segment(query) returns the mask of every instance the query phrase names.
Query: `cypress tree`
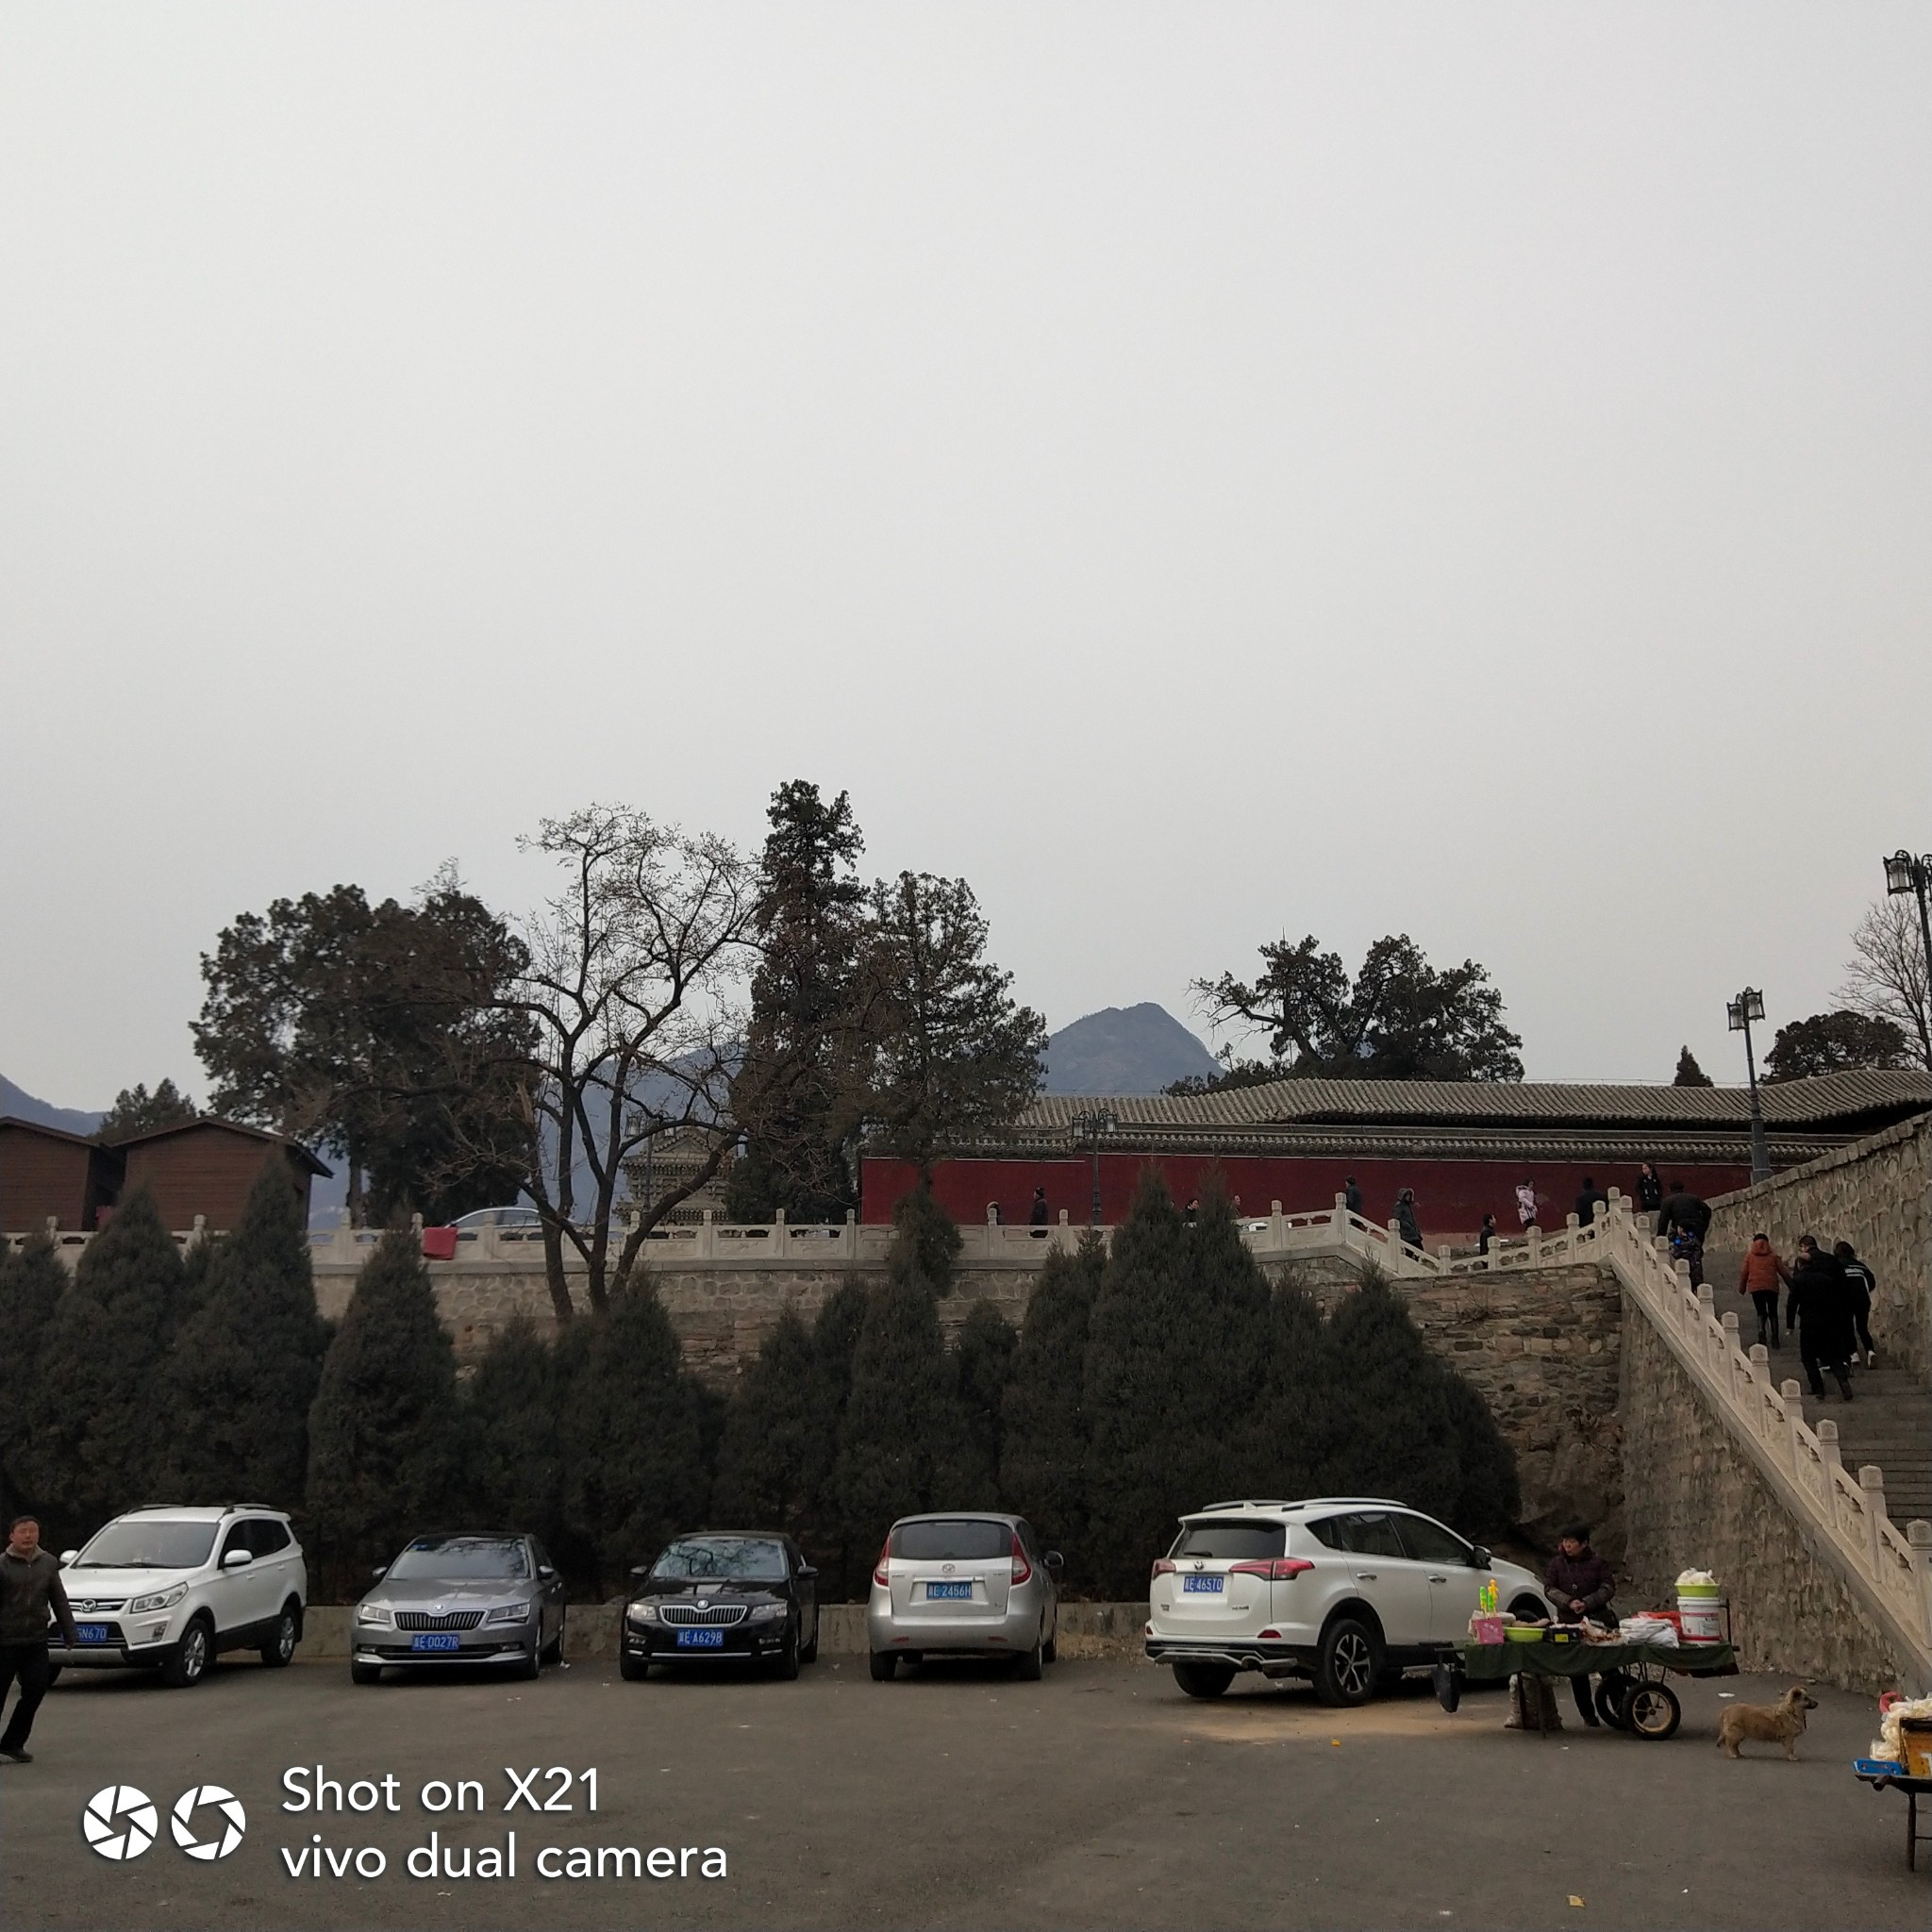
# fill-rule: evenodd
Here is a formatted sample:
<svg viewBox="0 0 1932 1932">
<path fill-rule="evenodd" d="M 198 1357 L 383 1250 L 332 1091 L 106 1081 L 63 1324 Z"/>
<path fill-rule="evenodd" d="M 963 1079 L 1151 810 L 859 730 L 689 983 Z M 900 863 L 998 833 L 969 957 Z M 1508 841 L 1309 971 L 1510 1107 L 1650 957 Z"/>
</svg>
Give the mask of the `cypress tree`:
<svg viewBox="0 0 1932 1932">
<path fill-rule="evenodd" d="M 950 1292 L 962 1239 L 957 1226 L 935 1199 L 928 1181 L 924 1179 L 894 1205 L 892 1219 L 894 1233 L 888 1257 L 888 1273 L 900 1283 L 917 1278 L 931 1292 L 942 1295 Z"/>
<path fill-rule="evenodd" d="M 454 1350 L 438 1316 L 434 1292 L 414 1235 L 401 1230 L 385 1236 L 360 1271 L 348 1307 L 325 1355 L 309 1419 L 308 1507 L 325 1550 L 338 1564 L 386 1560 L 409 1537 L 448 1524 L 458 1502 L 458 1417 Z"/>
<path fill-rule="evenodd" d="M 1185 1224 L 1158 1174 L 1147 1171 L 1120 1230 L 1093 1308 L 1084 1383 L 1092 1436 L 1088 1486 L 1097 1577 L 1106 1594 L 1131 1598 L 1144 1590 L 1148 1563 L 1171 1543 L 1177 1515 L 1232 1493 L 1242 1474 L 1252 1406 L 1267 1365 L 1269 1298 L 1265 1281 L 1244 1246 L 1224 1192 L 1209 1192 L 1197 1225 Z"/>
<path fill-rule="evenodd" d="M 1233 1486 L 1253 1495 L 1291 1500 L 1317 1493 L 1317 1474 L 1326 1465 L 1331 1421 L 1327 1384 L 1331 1369 L 1323 1317 L 1315 1298 L 1291 1274 L 1276 1285 L 1271 1304 L 1267 1378 L 1255 1410 L 1256 1424 L 1247 1473 Z"/>
<path fill-rule="evenodd" d="M 573 1545 L 562 1513 L 563 1463 L 558 1354 L 526 1314 L 518 1313 L 492 1338 L 465 1391 L 471 1495 L 477 1520 L 498 1527 L 527 1530 L 540 1536 L 560 1564 L 575 1570 L 588 1553 Z"/>
<path fill-rule="evenodd" d="M 6 1520 L 25 1509 L 50 1509 L 55 1499 L 37 1494 L 38 1483 L 56 1473 L 34 1466 L 29 1428 L 36 1406 L 36 1390 L 42 1347 L 68 1280 L 53 1242 L 43 1233 L 31 1238 L 17 1254 L 0 1245 L 0 1509 Z"/>
<path fill-rule="evenodd" d="M 813 1335 L 794 1308 L 787 1307 L 730 1396 L 719 1457 L 712 1513 L 720 1523 L 746 1528 L 782 1528 L 795 1535 L 803 1532 L 830 1471 L 835 1442 L 822 1401 L 823 1385 Z"/>
<path fill-rule="evenodd" d="M 1074 1256 L 1056 1250 L 1041 1269 L 1021 1327 L 1007 1384 L 1000 1490 L 1010 1507 L 1031 1520 L 1045 1541 L 1066 1554 L 1069 1575 L 1085 1580 L 1091 1559 L 1088 1532 L 1087 1465 L 1090 1444 L 1084 1396 L 1085 1365 L 1092 1304 L 1106 1267 L 1106 1249 L 1097 1233 L 1088 1230 Z"/>
<path fill-rule="evenodd" d="M 944 1507 L 989 1508 L 998 1507 L 1006 1389 L 1017 1342 L 1015 1331 L 991 1302 L 976 1302 L 954 1335 L 951 1353 L 958 1419 L 950 1438 L 950 1453 L 941 1457 L 941 1479 Z"/>
<path fill-rule="evenodd" d="M 602 1585 L 620 1583 L 629 1566 L 651 1557 L 670 1539 L 699 1526 L 707 1497 L 700 1399 L 684 1373 L 678 1342 L 652 1281 L 637 1279 L 613 1295 L 607 1308 L 580 1326 L 587 1332 L 569 1358 L 562 1416 L 565 1517 L 592 1556 Z"/>
<path fill-rule="evenodd" d="M 192 1249 L 189 1271 L 204 1275 L 199 1303 L 176 1332 L 164 1374 L 172 1424 L 165 1487 L 182 1501 L 258 1500 L 295 1507 L 302 1494 L 308 1457 L 308 1415 L 316 1394 L 327 1339 L 316 1307 L 308 1241 L 298 1198 L 278 1164 L 271 1163 L 257 1180 L 237 1228 L 205 1257 Z"/>
<path fill-rule="evenodd" d="M 812 1327 L 815 1402 L 822 1440 L 815 1488 L 808 1503 L 807 1524 L 801 1540 L 820 1570 L 820 1595 L 825 1600 L 847 1600 L 866 1594 L 870 1565 L 877 1550 L 850 1536 L 841 1513 L 837 1484 L 838 1456 L 843 1438 L 857 1345 L 869 1305 L 869 1290 L 859 1282 L 846 1282 L 826 1298 Z"/>
<path fill-rule="evenodd" d="M 163 1453 L 175 1423 L 166 1408 L 159 1374 L 178 1310 L 183 1274 L 181 1258 L 146 1190 L 138 1190 L 120 1205 L 108 1226 L 91 1240 L 47 1325 L 27 1406 L 27 1485 L 43 1496 L 64 1537 L 91 1532 L 118 1512 L 156 1500 Z"/>
</svg>

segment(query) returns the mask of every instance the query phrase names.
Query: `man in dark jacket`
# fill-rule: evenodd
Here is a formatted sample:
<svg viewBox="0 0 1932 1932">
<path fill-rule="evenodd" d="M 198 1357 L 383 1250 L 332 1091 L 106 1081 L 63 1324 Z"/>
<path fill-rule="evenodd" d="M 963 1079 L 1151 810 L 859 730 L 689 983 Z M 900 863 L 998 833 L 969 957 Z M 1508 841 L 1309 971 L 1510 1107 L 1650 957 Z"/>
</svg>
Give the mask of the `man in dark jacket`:
<svg viewBox="0 0 1932 1932">
<path fill-rule="evenodd" d="M 1680 1180 L 1673 1180 L 1670 1194 L 1665 1197 L 1657 1229 L 1657 1234 L 1667 1236 L 1679 1229 L 1691 1234 L 1701 1245 L 1707 1237 L 1712 1216 L 1710 1207 L 1699 1197 L 1690 1192 Z"/>
<path fill-rule="evenodd" d="M 1577 1523 L 1567 1527 L 1559 1540 L 1558 1550 L 1546 1570 L 1544 1591 L 1556 1607 L 1557 1623 L 1579 1624 L 1587 1617 L 1598 1623 L 1614 1625 L 1618 1619 L 1610 1607 L 1615 1588 L 1614 1575 L 1607 1562 L 1591 1548 L 1591 1527 Z M 1580 1674 L 1570 1678 L 1579 1714 L 1587 1725 L 1595 1727 L 1600 1722 L 1593 1704 L 1590 1677 Z"/>
<path fill-rule="evenodd" d="M 1408 1246 L 1421 1250 L 1424 1244 L 1416 1213 L 1413 1190 L 1406 1188 L 1400 1191 L 1395 1206 L 1393 1218 L 1400 1237 Z"/>
<path fill-rule="evenodd" d="M 0 1737 L 0 1756 L 21 1764 L 33 1761 L 25 1747 L 37 1711 L 52 1678 L 46 1632 L 50 1610 L 69 1646 L 77 1647 L 79 1637 L 54 1556 L 39 1548 L 40 1524 L 33 1516 L 21 1516 L 12 1523 L 7 1546 L 0 1553 L 0 1706 L 17 1677 L 21 1689 L 12 1714 Z"/>
<path fill-rule="evenodd" d="M 1577 1197 L 1574 1209 L 1580 1226 L 1588 1226 L 1593 1222 L 1599 1206 L 1607 1207 L 1607 1196 L 1598 1188 L 1592 1177 L 1586 1175 L 1583 1180 L 1581 1191 Z"/>
<path fill-rule="evenodd" d="M 1345 1176 L 1344 1191 L 1344 1208 L 1349 1213 L 1359 1215 L 1363 1212 L 1363 1197 L 1356 1176 L 1352 1174 Z"/>
<path fill-rule="evenodd" d="M 1864 1351 L 1866 1368 L 1875 1367 L 1875 1347 L 1870 1326 L 1870 1314 L 1876 1281 L 1868 1264 L 1857 1257 L 1852 1242 L 1840 1241 L 1834 1245 L 1833 1254 L 1841 1265 L 1849 1291 L 1850 1317 L 1854 1327 L 1852 1359 L 1856 1363 L 1859 1348 Z"/>
<path fill-rule="evenodd" d="M 1787 1298 L 1787 1327 L 1798 1333 L 1801 1357 L 1815 1399 L 1824 1400 L 1825 1391 L 1820 1364 L 1830 1368 L 1845 1402 L 1854 1399 L 1848 1372 L 1853 1344 L 1852 1294 L 1841 1264 L 1831 1255 L 1822 1250 L 1811 1236 L 1799 1237 Z"/>
<path fill-rule="evenodd" d="M 1043 1227 L 1049 1224 L 1049 1206 L 1045 1190 L 1043 1186 L 1036 1186 L 1029 1211 L 1029 1226 Z"/>
</svg>

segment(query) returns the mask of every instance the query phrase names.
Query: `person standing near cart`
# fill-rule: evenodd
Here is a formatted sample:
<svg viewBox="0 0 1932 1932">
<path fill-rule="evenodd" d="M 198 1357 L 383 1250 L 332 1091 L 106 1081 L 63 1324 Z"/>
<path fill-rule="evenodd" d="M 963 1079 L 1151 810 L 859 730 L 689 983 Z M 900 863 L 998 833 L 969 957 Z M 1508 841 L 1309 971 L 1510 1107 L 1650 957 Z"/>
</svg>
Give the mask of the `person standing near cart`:
<svg viewBox="0 0 1932 1932">
<path fill-rule="evenodd" d="M 1565 1529 L 1544 1576 L 1544 1593 L 1556 1607 L 1557 1623 L 1575 1625 L 1587 1619 L 1614 1626 L 1618 1619 L 1610 1607 L 1616 1586 L 1610 1565 L 1591 1547 L 1591 1527 L 1575 1523 Z M 1578 1673 L 1570 1679 L 1578 1712 L 1586 1725 L 1596 1728 L 1600 1721 L 1593 1703 L 1590 1675 Z"/>
<path fill-rule="evenodd" d="M 32 1515 L 23 1515 L 13 1520 L 5 1550 L 0 1550 L 0 1705 L 17 1679 L 20 1692 L 0 1740 L 0 1757 L 20 1764 L 33 1761 L 26 1746 L 36 1713 L 53 1677 L 46 1632 L 50 1611 L 69 1647 L 79 1647 L 79 1635 L 52 1554 L 40 1548 L 40 1524 Z"/>
</svg>

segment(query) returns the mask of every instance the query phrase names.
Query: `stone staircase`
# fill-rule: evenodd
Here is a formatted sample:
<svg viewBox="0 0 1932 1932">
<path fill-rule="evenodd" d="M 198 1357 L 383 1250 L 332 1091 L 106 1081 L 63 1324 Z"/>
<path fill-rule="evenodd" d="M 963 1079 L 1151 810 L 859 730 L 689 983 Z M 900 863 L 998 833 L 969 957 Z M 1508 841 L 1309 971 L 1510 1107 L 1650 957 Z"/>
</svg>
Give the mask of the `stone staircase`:
<svg viewBox="0 0 1932 1932">
<path fill-rule="evenodd" d="M 1932 1518 L 1932 1391 L 1904 1368 L 1853 1369 L 1854 1401 L 1842 1402 L 1830 1376 L 1826 1376 L 1827 1398 L 1821 1403 L 1808 1392 L 1795 1345 L 1788 1341 L 1773 1357 L 1774 1374 L 1797 1379 L 1801 1385 L 1804 1419 L 1813 1428 L 1826 1418 L 1836 1424 L 1844 1468 L 1855 1474 L 1861 1465 L 1876 1464 L 1884 1473 L 1887 1512 L 1895 1524 Z"/>
</svg>

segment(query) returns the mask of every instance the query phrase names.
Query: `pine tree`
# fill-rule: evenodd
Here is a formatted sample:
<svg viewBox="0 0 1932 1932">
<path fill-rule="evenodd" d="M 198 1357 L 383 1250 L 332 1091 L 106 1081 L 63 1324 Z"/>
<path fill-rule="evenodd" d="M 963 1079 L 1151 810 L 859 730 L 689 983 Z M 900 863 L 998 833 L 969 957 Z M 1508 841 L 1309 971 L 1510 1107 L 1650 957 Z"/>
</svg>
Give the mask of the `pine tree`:
<svg viewBox="0 0 1932 1932">
<path fill-rule="evenodd" d="M 1069 1576 L 1084 1583 L 1091 1563 L 1088 1533 L 1087 1464 L 1090 1446 L 1084 1398 L 1085 1366 L 1092 1305 L 1106 1268 L 1106 1249 L 1098 1234 L 1089 1229 L 1075 1254 L 1051 1253 L 1039 1274 L 1022 1324 L 1008 1380 L 1000 1488 L 1010 1507 L 1029 1518 L 1046 1542 L 1065 1553 Z"/>
<path fill-rule="evenodd" d="M 316 1306 L 308 1243 L 300 1203 L 279 1163 L 269 1163 L 253 1188 L 237 1228 L 208 1253 L 199 1305 L 177 1330 L 163 1374 L 172 1424 L 164 1487 L 184 1503 L 245 1498 L 295 1507 L 302 1494 L 308 1458 L 308 1416 L 317 1390 L 327 1341 Z"/>
<path fill-rule="evenodd" d="M 819 1593 L 826 1601 L 849 1600 L 866 1594 L 871 1564 L 877 1551 L 849 1535 L 841 1510 L 837 1481 L 839 1449 L 842 1441 L 858 1342 L 870 1302 L 870 1290 L 860 1282 L 847 1282 L 826 1298 L 812 1327 L 814 1388 L 823 1442 L 801 1541 L 820 1570 Z"/>
<path fill-rule="evenodd" d="M 1291 1275 L 1277 1283 L 1272 1300 L 1267 1379 L 1255 1411 L 1256 1424 L 1247 1473 L 1233 1487 L 1257 1496 L 1290 1500 L 1317 1493 L 1317 1475 L 1328 1458 L 1332 1414 L 1330 1396 L 1331 1367 L 1322 1312 L 1312 1294 Z"/>
<path fill-rule="evenodd" d="M 1682 1047 L 1672 1085 L 1678 1087 L 1710 1088 L 1716 1083 L 1704 1073 L 1689 1046 L 1685 1043 Z"/>
<path fill-rule="evenodd" d="M 1177 1515 L 1231 1491 L 1242 1470 L 1246 1422 L 1267 1364 L 1270 1294 L 1244 1244 L 1224 1192 L 1209 1191 L 1197 1224 L 1185 1224 L 1161 1179 L 1151 1169 L 1142 1178 L 1127 1220 L 1120 1228 L 1093 1309 L 1084 1387 L 1091 1431 L 1089 1492 L 1096 1573 L 1105 1594 L 1129 1597 L 1144 1587 L 1147 1562 L 1172 1541 Z"/>
<path fill-rule="evenodd" d="M 747 1528 L 778 1528 L 801 1534 L 829 1473 L 833 1441 L 822 1406 L 822 1380 L 812 1333 L 793 1307 L 787 1307 L 731 1393 L 720 1452 L 712 1511 L 718 1523 Z"/>
<path fill-rule="evenodd" d="M 118 1512 L 158 1499 L 157 1483 L 173 1424 L 162 1391 L 160 1372 L 178 1311 L 184 1269 L 177 1249 L 145 1190 L 136 1190 L 84 1249 L 74 1278 L 47 1324 L 28 1402 L 25 1485 L 42 1496 L 63 1537 L 91 1532 Z"/>
<path fill-rule="evenodd" d="M 999 1474 L 1003 1445 L 1005 1395 L 1017 1341 L 1016 1332 L 991 1302 L 976 1302 L 953 1337 L 951 1352 L 958 1421 L 941 1462 L 941 1484 L 946 1507 L 994 1508 L 1000 1504 Z"/>
<path fill-rule="evenodd" d="M 957 1261 L 963 1244 L 958 1228 L 935 1199 L 928 1181 L 923 1179 L 895 1203 L 892 1212 L 893 1236 L 888 1255 L 888 1274 L 902 1283 L 916 1277 L 941 1296 L 951 1291 Z"/>
<path fill-rule="evenodd" d="M 439 1318 L 433 1288 L 413 1235 L 397 1231 L 385 1237 L 360 1271 L 348 1307 L 325 1358 L 309 1419 L 308 1507 L 325 1551 L 336 1565 L 387 1560 L 408 1537 L 450 1524 L 458 1500 L 458 1424 L 454 1350 Z"/>
<path fill-rule="evenodd" d="M 669 1540 L 700 1525 L 708 1488 L 703 1457 L 702 1404 L 685 1374 L 676 1336 L 650 1278 L 641 1276 L 613 1294 L 607 1308 L 580 1326 L 586 1331 L 568 1383 L 562 1415 L 565 1520 L 593 1556 L 600 1583 L 608 1588 L 621 1582 L 629 1567 L 651 1558 Z"/>
<path fill-rule="evenodd" d="M 29 1433 L 42 1349 L 69 1280 L 51 1241 L 43 1233 L 31 1238 L 17 1254 L 0 1244 L 0 1520 L 10 1521 L 13 1515 L 26 1509 L 49 1509 L 54 1498 L 39 1495 L 28 1484 L 31 1446 Z M 37 1479 L 53 1472 L 36 1472 Z"/>
<path fill-rule="evenodd" d="M 579 1568 L 586 1552 L 574 1546 L 562 1518 L 563 1448 L 559 1413 L 562 1392 L 556 1348 L 541 1337 L 528 1315 L 518 1313 L 492 1338 L 464 1392 L 471 1497 L 476 1520 L 497 1527 L 527 1529 L 541 1537 L 562 1566 Z"/>
</svg>

